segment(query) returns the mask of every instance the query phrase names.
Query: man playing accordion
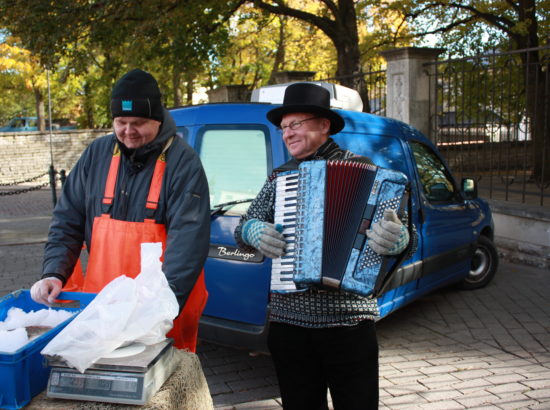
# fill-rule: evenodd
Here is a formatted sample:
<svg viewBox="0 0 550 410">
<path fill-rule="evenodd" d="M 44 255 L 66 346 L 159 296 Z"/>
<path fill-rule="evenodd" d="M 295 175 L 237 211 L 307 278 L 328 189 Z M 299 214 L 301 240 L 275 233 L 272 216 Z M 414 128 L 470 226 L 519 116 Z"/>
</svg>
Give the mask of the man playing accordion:
<svg viewBox="0 0 550 410">
<path fill-rule="evenodd" d="M 327 392 L 330 388 L 334 409 L 376 409 L 378 405 L 378 345 L 375 328 L 375 320 L 379 313 L 376 299 L 338 290 L 328 290 L 312 287 L 303 292 L 291 293 L 270 292 L 268 346 L 275 366 L 284 409 L 328 409 Z M 366 156 L 359 158 L 351 152 L 340 148 L 330 136 L 341 131 L 344 126 L 344 119 L 330 108 L 330 94 L 325 88 L 311 83 L 295 83 L 286 88 L 283 105 L 268 112 L 267 119 L 281 129 L 283 141 L 293 159 L 273 171 L 235 230 L 235 238 L 240 247 L 246 250 L 257 249 L 267 257 L 276 258 L 284 254 L 286 244 L 283 236 L 274 224 L 275 182 L 278 173 L 298 169 L 300 162 L 315 160 L 344 160 L 352 158 L 372 163 Z M 380 221 L 372 225 L 367 233 L 368 244 L 378 255 L 397 255 L 405 251 L 410 241 L 408 230 L 392 210 Z"/>
</svg>

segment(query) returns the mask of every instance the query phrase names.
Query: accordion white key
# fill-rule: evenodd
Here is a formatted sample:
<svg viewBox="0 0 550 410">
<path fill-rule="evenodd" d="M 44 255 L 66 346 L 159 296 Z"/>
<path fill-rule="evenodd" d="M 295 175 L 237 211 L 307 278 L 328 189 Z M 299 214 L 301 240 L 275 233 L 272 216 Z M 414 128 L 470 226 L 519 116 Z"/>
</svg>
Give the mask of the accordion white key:
<svg viewBox="0 0 550 410">
<path fill-rule="evenodd" d="M 393 258 L 379 256 L 367 245 L 366 232 L 370 225 L 381 219 L 385 210 L 394 209 L 401 216 L 407 199 L 408 179 L 403 173 L 355 160 L 331 160 L 327 161 L 309 161 L 301 163 L 298 170 L 281 173 L 276 180 L 276 194 L 274 223 L 282 225 L 287 247 L 285 255 L 272 261 L 271 291 L 284 293 L 302 291 L 313 285 L 317 287 L 338 289 L 366 296 L 372 296 L 378 280 L 386 274 Z"/>
</svg>

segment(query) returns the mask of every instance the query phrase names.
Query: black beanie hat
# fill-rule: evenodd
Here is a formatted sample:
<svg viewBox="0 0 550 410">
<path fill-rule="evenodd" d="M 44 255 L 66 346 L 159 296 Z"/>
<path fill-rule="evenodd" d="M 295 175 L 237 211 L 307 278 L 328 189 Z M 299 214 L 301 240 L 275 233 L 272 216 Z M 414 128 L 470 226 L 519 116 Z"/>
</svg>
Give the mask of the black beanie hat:
<svg viewBox="0 0 550 410">
<path fill-rule="evenodd" d="M 111 98 L 111 110 L 112 118 L 119 117 L 140 117 L 153 119 L 162 122 L 163 120 L 163 109 L 161 101 L 161 94 L 156 80 L 151 74 L 139 69 L 133 69 L 121 77 L 116 83 L 112 91 Z"/>
</svg>

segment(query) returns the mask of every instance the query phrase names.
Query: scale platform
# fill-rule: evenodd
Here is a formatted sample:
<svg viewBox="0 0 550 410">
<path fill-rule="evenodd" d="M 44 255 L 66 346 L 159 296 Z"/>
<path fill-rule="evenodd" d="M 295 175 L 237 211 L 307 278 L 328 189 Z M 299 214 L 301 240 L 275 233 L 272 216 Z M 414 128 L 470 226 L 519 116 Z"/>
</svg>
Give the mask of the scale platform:
<svg viewBox="0 0 550 410">
<path fill-rule="evenodd" d="M 83 373 L 68 366 L 64 361 L 49 361 L 49 365 L 52 366 L 46 393 L 47 397 L 77 400 L 82 400 L 128 404 L 143 405 L 151 398 L 174 371 L 177 364 L 174 356 L 173 339 L 167 339 L 156 344 L 148 346 L 135 344 L 115 350 L 109 357 L 101 358 Z"/>
</svg>

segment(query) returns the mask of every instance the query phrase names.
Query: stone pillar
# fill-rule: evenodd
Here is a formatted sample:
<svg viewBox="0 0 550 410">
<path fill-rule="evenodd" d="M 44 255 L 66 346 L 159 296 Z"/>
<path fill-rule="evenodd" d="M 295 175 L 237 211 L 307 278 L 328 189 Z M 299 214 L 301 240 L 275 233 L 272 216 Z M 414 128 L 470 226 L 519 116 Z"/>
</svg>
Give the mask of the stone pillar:
<svg viewBox="0 0 550 410">
<path fill-rule="evenodd" d="M 435 106 L 430 111 L 430 101 L 435 102 L 435 94 L 436 90 L 434 77 L 429 75 L 431 71 L 435 70 L 435 66 L 423 66 L 427 63 L 435 62 L 439 54 L 443 53 L 444 49 L 407 47 L 380 52 L 387 62 L 387 99 L 386 116 L 405 122 L 416 128 L 429 138 L 430 130 L 430 113 L 435 113 Z"/>
</svg>

